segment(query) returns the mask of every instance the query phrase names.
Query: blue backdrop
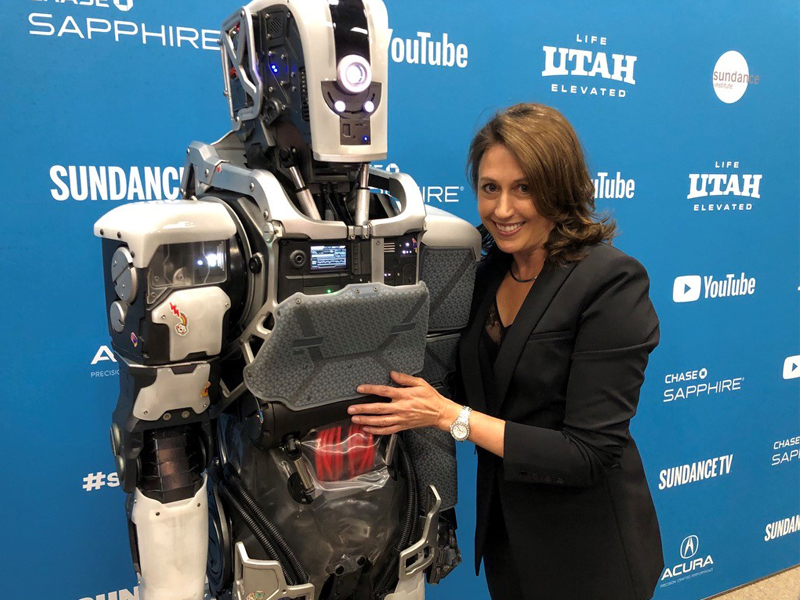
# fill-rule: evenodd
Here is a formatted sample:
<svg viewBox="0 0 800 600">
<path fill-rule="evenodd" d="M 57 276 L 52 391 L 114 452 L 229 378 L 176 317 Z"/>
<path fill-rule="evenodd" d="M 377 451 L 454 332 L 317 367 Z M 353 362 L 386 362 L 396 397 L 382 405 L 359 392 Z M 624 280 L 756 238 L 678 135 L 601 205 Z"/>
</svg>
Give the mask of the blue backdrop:
<svg viewBox="0 0 800 600">
<path fill-rule="evenodd" d="M 393 34 L 390 74 L 390 155 L 386 162 L 414 176 L 430 202 L 477 223 L 476 205 L 463 171 L 470 136 L 497 108 L 524 100 L 554 105 L 571 120 L 583 140 L 598 189 L 598 206 L 614 214 L 622 232 L 616 244 L 648 267 L 663 340 L 652 357 L 633 430 L 643 456 L 662 527 L 666 567 L 656 592 L 657 600 L 697 600 L 800 563 L 800 247 L 799 158 L 800 8 L 796 2 L 594 2 L 590 0 L 525 2 L 387 0 Z M 2 571 L 7 598 L 49 597 L 67 600 L 130 600 L 138 595 L 128 553 L 124 511 L 106 435 L 118 387 L 117 365 L 107 343 L 99 242 L 91 236 L 93 222 L 120 202 L 176 196 L 186 145 L 193 140 L 214 141 L 229 128 L 215 40 L 219 23 L 239 5 L 231 0 L 12 0 L 0 20 L 3 156 L 0 172 L 8 184 L 0 208 L 3 230 L 0 252 L 6 275 L 1 297 L 4 398 L 2 447 L 4 460 Z M 460 454 L 461 496 L 459 515 L 464 565 L 430 594 L 430 598 L 488 599 L 485 584 L 471 573 L 474 514 L 474 456 L 466 445 Z M 414 40 L 442 41 L 453 45 L 453 66 L 432 65 L 415 54 Z"/>
</svg>

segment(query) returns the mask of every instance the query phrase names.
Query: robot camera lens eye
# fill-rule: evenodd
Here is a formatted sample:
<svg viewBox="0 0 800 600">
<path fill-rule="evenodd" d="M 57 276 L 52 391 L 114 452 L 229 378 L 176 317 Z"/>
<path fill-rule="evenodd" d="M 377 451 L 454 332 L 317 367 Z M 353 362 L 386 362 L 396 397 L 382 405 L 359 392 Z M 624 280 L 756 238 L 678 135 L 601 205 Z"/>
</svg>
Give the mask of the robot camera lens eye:
<svg viewBox="0 0 800 600">
<path fill-rule="evenodd" d="M 339 100 L 334 103 L 334 107 L 336 111 L 340 113 L 345 111 L 346 107 L 345 102 Z"/>
<path fill-rule="evenodd" d="M 348 92 L 355 93 L 359 93 L 367 89 L 371 83 L 371 69 L 368 61 L 362 57 L 357 55 L 348 55 L 341 60 L 338 66 L 338 78 L 339 82 Z"/>
<path fill-rule="evenodd" d="M 366 78 L 366 72 L 363 66 L 359 64 L 353 64 L 346 70 L 346 76 L 347 82 L 353 86 L 357 86 L 362 85 Z"/>
<path fill-rule="evenodd" d="M 370 113 L 374 112 L 375 108 L 375 106 L 373 102 L 368 100 L 364 103 L 363 107 L 364 111 Z"/>
</svg>

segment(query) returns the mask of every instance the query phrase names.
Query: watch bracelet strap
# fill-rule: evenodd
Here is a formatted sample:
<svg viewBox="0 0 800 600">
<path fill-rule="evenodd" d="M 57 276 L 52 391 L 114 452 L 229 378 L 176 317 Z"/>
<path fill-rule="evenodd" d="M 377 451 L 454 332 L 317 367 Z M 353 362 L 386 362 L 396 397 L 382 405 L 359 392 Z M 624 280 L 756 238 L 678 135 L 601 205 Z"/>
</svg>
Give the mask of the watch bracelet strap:
<svg viewBox="0 0 800 600">
<path fill-rule="evenodd" d="M 456 425 L 462 424 L 466 426 L 468 432 L 469 430 L 469 417 L 472 411 L 468 406 L 464 406 L 457 417 L 455 421 L 449 427 L 451 435 L 455 438 L 453 431 Z"/>
</svg>

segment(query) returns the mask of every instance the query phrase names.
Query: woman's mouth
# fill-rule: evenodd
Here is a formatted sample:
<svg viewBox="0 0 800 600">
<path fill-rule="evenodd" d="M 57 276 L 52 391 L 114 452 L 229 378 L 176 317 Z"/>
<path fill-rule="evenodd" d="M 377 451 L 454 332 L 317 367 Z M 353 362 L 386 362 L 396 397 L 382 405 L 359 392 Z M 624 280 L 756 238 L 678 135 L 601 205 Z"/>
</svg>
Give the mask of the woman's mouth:
<svg viewBox="0 0 800 600">
<path fill-rule="evenodd" d="M 520 230 L 524 222 L 511 223 L 507 224 L 503 224 L 493 221 L 495 226 L 497 229 L 499 234 L 503 236 L 509 236 L 513 235 Z"/>
</svg>

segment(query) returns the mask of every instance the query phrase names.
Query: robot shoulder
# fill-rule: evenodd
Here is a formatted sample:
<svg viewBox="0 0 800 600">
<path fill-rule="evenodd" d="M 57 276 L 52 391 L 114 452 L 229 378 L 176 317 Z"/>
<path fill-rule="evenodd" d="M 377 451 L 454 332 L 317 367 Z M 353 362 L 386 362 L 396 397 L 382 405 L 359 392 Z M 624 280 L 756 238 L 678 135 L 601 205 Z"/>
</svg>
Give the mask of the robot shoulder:
<svg viewBox="0 0 800 600">
<path fill-rule="evenodd" d="M 434 207 L 426 206 L 425 231 L 421 239 L 426 246 L 433 248 L 470 248 L 476 261 L 480 258 L 481 250 L 481 237 L 476 227 L 464 220 L 448 212 Z"/>
</svg>

